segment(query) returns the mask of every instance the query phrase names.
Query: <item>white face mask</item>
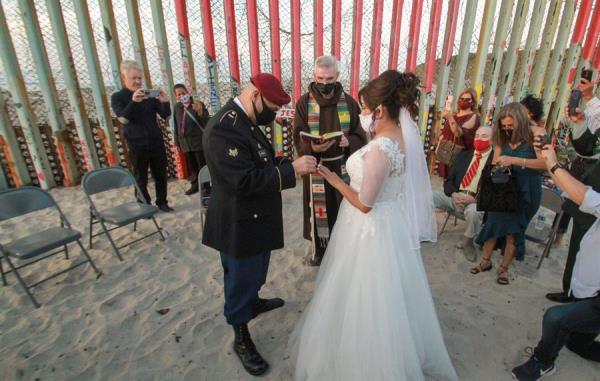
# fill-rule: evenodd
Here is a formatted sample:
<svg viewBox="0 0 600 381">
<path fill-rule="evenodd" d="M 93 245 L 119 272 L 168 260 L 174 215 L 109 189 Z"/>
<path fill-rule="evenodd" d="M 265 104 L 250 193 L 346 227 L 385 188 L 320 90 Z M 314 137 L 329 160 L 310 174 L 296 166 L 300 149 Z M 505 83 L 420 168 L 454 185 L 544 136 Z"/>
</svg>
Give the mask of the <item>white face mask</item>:
<svg viewBox="0 0 600 381">
<path fill-rule="evenodd" d="M 363 129 L 366 133 L 372 133 L 371 131 L 371 127 L 373 123 L 373 115 L 372 113 L 367 115 L 360 114 L 359 116 L 361 125 Z"/>
</svg>

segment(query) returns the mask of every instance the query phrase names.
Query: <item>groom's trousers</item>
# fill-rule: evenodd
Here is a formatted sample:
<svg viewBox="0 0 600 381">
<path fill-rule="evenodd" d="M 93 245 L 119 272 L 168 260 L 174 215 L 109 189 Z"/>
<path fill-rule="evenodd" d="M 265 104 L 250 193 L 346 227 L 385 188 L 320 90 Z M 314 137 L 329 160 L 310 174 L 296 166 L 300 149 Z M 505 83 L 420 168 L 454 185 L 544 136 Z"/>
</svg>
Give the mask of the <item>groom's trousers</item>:
<svg viewBox="0 0 600 381">
<path fill-rule="evenodd" d="M 225 299 L 224 314 L 229 325 L 238 325 L 245 324 L 251 320 L 253 316 L 253 309 L 258 297 L 259 290 L 266 281 L 270 257 L 270 252 L 262 253 L 251 257 L 239 258 L 234 257 L 222 252 L 220 254 L 222 266 L 224 271 L 224 291 Z"/>
</svg>

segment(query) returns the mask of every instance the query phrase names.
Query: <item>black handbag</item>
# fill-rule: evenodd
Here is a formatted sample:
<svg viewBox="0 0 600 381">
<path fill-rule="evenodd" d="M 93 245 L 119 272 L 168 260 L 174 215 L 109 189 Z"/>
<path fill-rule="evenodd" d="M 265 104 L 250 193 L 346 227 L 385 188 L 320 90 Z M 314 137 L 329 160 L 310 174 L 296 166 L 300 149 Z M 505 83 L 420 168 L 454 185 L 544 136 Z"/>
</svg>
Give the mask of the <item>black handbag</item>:
<svg viewBox="0 0 600 381">
<path fill-rule="evenodd" d="M 477 202 L 476 206 L 478 211 L 493 212 L 514 212 L 518 210 L 519 202 L 518 193 L 517 180 L 512 174 L 509 168 L 503 168 L 499 166 L 487 165 L 483 168 L 476 200 Z"/>
</svg>

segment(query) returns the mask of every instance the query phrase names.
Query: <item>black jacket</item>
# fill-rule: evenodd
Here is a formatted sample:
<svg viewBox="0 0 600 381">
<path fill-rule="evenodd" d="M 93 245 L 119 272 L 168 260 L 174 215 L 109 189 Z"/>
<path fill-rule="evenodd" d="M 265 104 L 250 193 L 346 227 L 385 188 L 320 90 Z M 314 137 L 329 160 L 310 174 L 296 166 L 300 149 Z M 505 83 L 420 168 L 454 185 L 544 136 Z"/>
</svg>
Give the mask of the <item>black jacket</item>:
<svg viewBox="0 0 600 381">
<path fill-rule="evenodd" d="M 452 196 L 452 193 L 459 192 L 460 188 L 460 184 L 467 171 L 474 154 L 474 150 L 464 150 L 457 156 L 448 176 L 444 181 L 444 193 L 448 196 Z M 493 150 L 489 154 L 487 161 L 485 165 L 491 164 L 493 157 Z"/>
<path fill-rule="evenodd" d="M 124 127 L 124 135 L 130 149 L 148 149 L 164 147 L 162 132 L 159 126 L 156 118 L 158 114 L 161 118 L 166 119 L 171 115 L 171 111 L 169 102 L 163 103 L 156 98 L 151 98 L 145 99 L 140 102 L 134 102 L 132 99 L 133 92 L 125 88 L 112 94 L 111 99 L 111 106 L 114 112 Z"/>
<path fill-rule="evenodd" d="M 175 124 L 174 139 L 177 146 L 180 147 L 183 152 L 203 151 L 202 144 L 203 131 L 210 117 L 209 116 L 205 106 L 201 102 L 194 100 L 193 103 L 199 103 L 204 111 L 201 117 L 192 107 L 188 107 L 188 112 L 194 116 L 195 120 L 186 113 L 182 103 L 176 103 L 174 109 L 174 118 Z M 183 136 L 180 136 L 180 130 L 181 124 L 185 117 L 185 127 Z"/>
<path fill-rule="evenodd" d="M 203 138 L 204 153 L 211 176 L 212 190 L 203 233 L 203 244 L 235 257 L 248 257 L 283 247 L 283 228 L 281 190 L 296 186 L 295 172 L 291 162 L 283 158 L 275 158 L 272 146 L 258 127 L 254 126 L 243 110 L 230 100 L 218 113 L 209 120 Z"/>
</svg>

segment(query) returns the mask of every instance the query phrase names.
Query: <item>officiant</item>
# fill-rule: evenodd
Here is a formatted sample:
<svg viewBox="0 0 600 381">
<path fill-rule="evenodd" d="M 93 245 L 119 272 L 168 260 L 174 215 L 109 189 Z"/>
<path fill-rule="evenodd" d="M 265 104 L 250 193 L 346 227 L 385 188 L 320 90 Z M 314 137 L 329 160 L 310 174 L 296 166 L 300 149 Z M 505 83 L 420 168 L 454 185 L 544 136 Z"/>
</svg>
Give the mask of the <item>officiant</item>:
<svg viewBox="0 0 600 381">
<path fill-rule="evenodd" d="M 297 102 L 294 123 L 294 143 L 298 155 L 314 155 L 322 165 L 346 179 L 345 162 L 348 157 L 366 143 L 365 133 L 360 126 L 360 110 L 357 101 L 347 94 L 338 80 L 339 74 L 339 64 L 334 56 L 322 56 L 317 58 L 314 69 L 314 80 L 309 86 L 308 92 L 302 95 Z M 303 176 L 304 238 L 312 242 L 312 249 L 306 261 L 308 265 L 319 266 L 324 255 L 331 231 L 335 223 L 342 198 L 341 194 L 332 187 L 318 174 Z M 300 131 L 317 135 L 341 130 L 345 135 L 339 140 L 333 139 L 320 143 L 307 141 L 300 137 Z"/>
</svg>

